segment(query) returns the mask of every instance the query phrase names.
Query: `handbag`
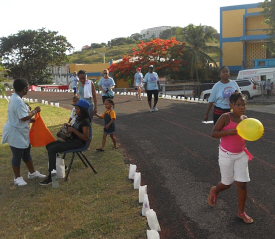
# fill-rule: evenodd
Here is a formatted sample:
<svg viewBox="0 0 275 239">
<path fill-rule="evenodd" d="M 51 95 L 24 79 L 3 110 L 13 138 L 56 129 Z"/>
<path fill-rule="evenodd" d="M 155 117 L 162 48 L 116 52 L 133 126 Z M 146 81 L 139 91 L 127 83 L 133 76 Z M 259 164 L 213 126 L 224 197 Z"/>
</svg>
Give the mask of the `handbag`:
<svg viewBox="0 0 275 239">
<path fill-rule="evenodd" d="M 69 131 L 67 126 L 62 126 L 57 133 L 57 140 L 62 142 L 66 142 L 68 140 L 72 138 L 71 132 Z"/>
</svg>

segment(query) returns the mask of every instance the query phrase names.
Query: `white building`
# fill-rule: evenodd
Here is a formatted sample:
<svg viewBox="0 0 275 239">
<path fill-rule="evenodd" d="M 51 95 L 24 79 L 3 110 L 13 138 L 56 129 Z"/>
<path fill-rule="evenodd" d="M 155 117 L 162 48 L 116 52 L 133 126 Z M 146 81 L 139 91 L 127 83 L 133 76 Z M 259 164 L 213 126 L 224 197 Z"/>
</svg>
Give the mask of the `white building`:
<svg viewBox="0 0 275 239">
<path fill-rule="evenodd" d="M 145 29 L 141 30 L 141 33 L 140 33 L 142 37 L 142 39 L 159 38 L 160 33 L 164 31 L 165 30 L 173 28 L 170 26 L 159 26 L 161 27 L 157 27 Z"/>
<path fill-rule="evenodd" d="M 62 66 L 52 66 L 48 67 L 49 70 L 52 74 L 52 81 L 57 85 L 67 85 L 69 83 L 70 77 L 69 73 L 69 69 L 68 65 L 64 65 Z"/>
</svg>

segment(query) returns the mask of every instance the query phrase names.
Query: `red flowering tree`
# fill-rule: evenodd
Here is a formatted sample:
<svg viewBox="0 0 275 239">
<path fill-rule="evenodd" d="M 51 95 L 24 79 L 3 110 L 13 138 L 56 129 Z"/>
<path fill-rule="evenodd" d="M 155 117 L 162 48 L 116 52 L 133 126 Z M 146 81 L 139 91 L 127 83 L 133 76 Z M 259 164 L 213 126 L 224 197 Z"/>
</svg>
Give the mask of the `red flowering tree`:
<svg viewBox="0 0 275 239">
<path fill-rule="evenodd" d="M 165 40 L 160 39 L 156 39 L 146 43 L 142 41 L 137 45 L 137 49 L 134 48 L 132 54 L 128 55 L 127 56 L 123 55 L 122 61 L 118 63 L 114 63 L 109 67 L 109 71 L 113 74 L 114 79 L 123 79 L 126 81 L 131 82 L 133 79 L 136 72 L 136 68 L 141 67 L 144 75 L 147 72 L 149 65 L 154 65 L 156 71 L 160 77 L 164 77 L 176 79 L 179 79 L 182 71 L 186 66 L 187 64 L 180 56 L 184 54 L 184 49 L 185 43 L 180 42 L 173 38 Z M 177 52 L 176 58 L 175 56 L 171 51 L 172 47 L 178 45 L 184 46 Z"/>
</svg>

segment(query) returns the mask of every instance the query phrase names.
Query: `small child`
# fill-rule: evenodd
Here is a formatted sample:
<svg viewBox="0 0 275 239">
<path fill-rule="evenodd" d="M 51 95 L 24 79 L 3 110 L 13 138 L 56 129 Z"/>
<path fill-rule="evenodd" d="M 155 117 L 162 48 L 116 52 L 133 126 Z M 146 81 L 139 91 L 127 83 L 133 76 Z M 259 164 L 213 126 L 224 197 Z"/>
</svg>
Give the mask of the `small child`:
<svg viewBox="0 0 275 239">
<path fill-rule="evenodd" d="M 76 117 L 75 107 L 72 108 L 74 109 L 72 109 L 70 117 L 68 123 L 72 122 L 71 123 L 71 125 L 73 125 L 75 121 Z M 74 96 L 72 99 L 73 106 L 74 105 L 76 105 L 79 99 L 79 98 L 78 96 Z"/>
<path fill-rule="evenodd" d="M 104 151 L 106 140 L 107 135 L 109 134 L 113 142 L 114 147 L 113 145 L 112 149 L 118 149 L 117 145 L 116 144 L 116 139 L 114 135 L 115 129 L 115 125 L 116 115 L 113 109 L 112 111 L 112 108 L 114 108 L 114 103 L 112 99 L 108 98 L 107 97 L 104 102 L 106 110 L 105 111 L 101 116 L 96 113 L 96 116 L 99 118 L 104 119 L 105 123 L 103 135 L 102 144 L 101 148 L 97 148 L 96 150 L 100 151 Z"/>
<path fill-rule="evenodd" d="M 238 217 L 248 224 L 253 223 L 253 219 L 245 213 L 245 204 L 247 192 L 247 184 L 250 180 L 248 169 L 248 163 L 253 157 L 246 148 L 245 140 L 238 135 L 236 128 L 241 121 L 247 117 L 244 114 L 246 107 L 246 102 L 245 97 L 241 93 L 235 92 L 229 97 L 231 111 L 220 116 L 212 131 L 212 137 L 217 138 L 221 138 L 219 149 L 219 163 L 221 175 L 221 182 L 211 188 L 208 198 L 208 202 L 210 206 L 215 206 L 217 201 L 217 197 L 220 192 L 229 188 L 234 181 L 236 181 L 238 192 Z"/>
</svg>

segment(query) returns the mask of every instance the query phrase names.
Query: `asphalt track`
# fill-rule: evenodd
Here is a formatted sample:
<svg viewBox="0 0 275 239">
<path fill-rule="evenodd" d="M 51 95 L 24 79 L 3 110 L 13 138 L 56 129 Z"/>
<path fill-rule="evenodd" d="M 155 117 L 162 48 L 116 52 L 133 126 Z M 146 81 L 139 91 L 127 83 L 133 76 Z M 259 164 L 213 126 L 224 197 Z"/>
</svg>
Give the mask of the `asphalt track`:
<svg viewBox="0 0 275 239">
<path fill-rule="evenodd" d="M 265 133 L 262 139 L 254 142 L 247 142 L 247 148 L 255 157 L 249 164 L 251 181 L 248 185 L 248 195 L 246 205 L 246 212 L 255 219 L 252 225 L 245 225 L 237 216 L 237 189 L 234 183 L 228 190 L 221 193 L 218 198 L 217 207 L 211 208 L 207 203 L 207 197 L 211 186 L 216 184 L 220 179 L 218 160 L 218 150 L 219 140 L 211 138 L 210 134 L 213 124 L 202 124 L 203 115 L 206 108 L 205 104 L 160 99 L 158 105 L 159 111 L 150 113 L 145 97 L 142 101 L 136 101 L 135 96 L 126 96 L 116 95 L 114 99 L 117 117 L 116 124 L 118 142 L 125 152 L 126 158 L 131 163 L 137 165 L 137 170 L 141 172 L 142 185 L 148 185 L 148 191 L 150 206 L 157 214 L 161 229 L 160 235 L 162 239 L 203 238 L 222 238 L 227 239 L 250 238 L 275 238 L 275 172 L 274 151 L 275 115 L 270 113 L 247 110 L 246 115 L 260 120 L 265 128 Z M 47 100 L 51 102 L 59 102 L 60 106 L 71 109 L 72 93 L 38 92 L 29 92 L 26 97 L 41 100 Z M 104 109 L 100 95 L 98 95 L 98 112 L 102 113 Z M 94 119 L 94 123 L 103 124 L 100 120 Z M 96 148 L 92 146 L 92 151 Z"/>
</svg>

